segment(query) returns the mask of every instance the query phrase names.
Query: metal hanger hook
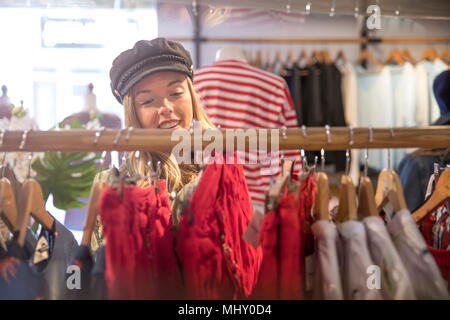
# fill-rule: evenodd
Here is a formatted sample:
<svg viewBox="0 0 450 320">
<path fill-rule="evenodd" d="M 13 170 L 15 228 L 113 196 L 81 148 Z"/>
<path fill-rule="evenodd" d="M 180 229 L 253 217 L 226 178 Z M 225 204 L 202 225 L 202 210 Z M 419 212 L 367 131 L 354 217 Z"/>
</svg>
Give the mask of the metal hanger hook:
<svg viewBox="0 0 450 320">
<path fill-rule="evenodd" d="M 351 126 L 349 126 L 349 144 L 351 147 L 354 143 L 354 128 Z"/>
<path fill-rule="evenodd" d="M 28 134 L 31 129 L 27 129 L 29 130 L 24 130 L 22 137 L 21 143 L 20 143 L 19 148 L 20 150 L 24 150 L 23 149 L 25 146 L 27 139 Z"/>
<path fill-rule="evenodd" d="M 97 145 L 98 142 L 101 136 L 105 129 L 105 127 L 102 127 L 102 128 L 95 132 L 94 144 Z"/>
<path fill-rule="evenodd" d="M 329 125 L 325 125 L 325 130 L 327 138 L 327 143 L 330 144 L 331 142 L 331 129 Z"/>
<path fill-rule="evenodd" d="M 321 171 L 324 172 L 325 166 L 325 150 L 322 148 L 320 152 L 321 158 Z"/>
</svg>

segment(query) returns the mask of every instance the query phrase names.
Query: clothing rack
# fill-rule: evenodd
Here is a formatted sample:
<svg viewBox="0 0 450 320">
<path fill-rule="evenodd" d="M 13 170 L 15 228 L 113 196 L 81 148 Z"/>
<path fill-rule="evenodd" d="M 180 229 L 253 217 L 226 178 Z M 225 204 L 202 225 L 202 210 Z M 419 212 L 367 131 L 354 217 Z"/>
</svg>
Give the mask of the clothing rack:
<svg viewBox="0 0 450 320">
<path fill-rule="evenodd" d="M 263 39 L 259 38 L 220 38 L 198 37 L 197 40 L 203 42 L 228 43 L 228 42 L 235 43 L 355 43 L 359 44 L 368 43 L 407 43 L 414 44 L 412 43 L 421 44 L 443 44 L 450 43 L 450 38 L 426 38 L 416 37 L 406 38 L 402 37 L 366 38 L 367 37 L 353 38 L 267 38 Z M 173 37 L 169 38 L 174 41 L 185 42 L 195 41 L 195 38 L 183 37 Z"/>
<path fill-rule="evenodd" d="M 336 150 L 376 148 L 415 148 L 438 149 L 450 148 L 450 126 L 431 126 L 429 127 L 363 128 L 335 127 L 328 128 L 320 127 L 298 128 L 283 129 L 272 131 L 267 129 L 267 150 L 270 150 L 271 133 L 279 136 L 279 150 L 321 150 Z M 170 152 L 181 140 L 170 141 L 172 132 L 162 129 L 145 129 L 121 130 L 108 129 L 99 131 L 91 130 L 21 131 L 6 131 L 0 135 L 0 152 L 33 152 L 56 151 L 68 152 L 87 151 L 95 152 L 110 151 L 132 151 L 136 150 L 149 151 Z M 213 129 L 222 131 L 224 149 L 226 144 L 227 129 Z M 261 129 L 253 129 L 257 138 Z M 191 148 L 194 148 L 194 136 L 191 136 Z M 209 145 L 211 141 L 203 141 L 203 147 Z M 237 140 L 234 136 L 234 147 L 237 147 Z M 245 139 L 245 145 L 248 146 L 248 139 Z"/>
</svg>

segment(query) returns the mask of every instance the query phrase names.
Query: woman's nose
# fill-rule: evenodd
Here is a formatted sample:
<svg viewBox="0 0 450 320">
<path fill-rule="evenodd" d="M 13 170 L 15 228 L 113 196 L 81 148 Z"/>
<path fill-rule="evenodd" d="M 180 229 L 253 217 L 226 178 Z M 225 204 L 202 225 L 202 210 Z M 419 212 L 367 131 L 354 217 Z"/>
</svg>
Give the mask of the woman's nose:
<svg viewBox="0 0 450 320">
<path fill-rule="evenodd" d="M 169 114 L 173 113 L 173 107 L 170 102 L 166 101 L 165 100 L 159 109 L 159 115 L 171 115 Z"/>
</svg>

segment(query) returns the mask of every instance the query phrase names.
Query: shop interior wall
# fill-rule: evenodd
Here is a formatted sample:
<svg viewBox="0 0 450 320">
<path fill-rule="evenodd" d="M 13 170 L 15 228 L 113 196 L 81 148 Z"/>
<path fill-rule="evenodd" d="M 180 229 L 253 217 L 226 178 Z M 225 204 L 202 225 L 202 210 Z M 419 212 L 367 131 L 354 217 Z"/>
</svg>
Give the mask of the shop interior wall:
<svg viewBox="0 0 450 320">
<path fill-rule="evenodd" d="M 357 18 L 350 16 L 333 16 L 318 14 L 305 15 L 292 13 L 267 11 L 254 9 L 239 9 L 222 22 L 220 18 L 212 18 L 209 8 L 200 9 L 201 36 L 207 38 L 308 38 L 356 38 L 360 36 L 363 20 L 361 16 Z M 216 51 L 223 46 L 233 44 L 253 53 L 257 50 L 261 50 L 264 58 L 278 50 L 285 56 L 290 49 L 297 53 L 304 49 L 308 51 L 326 49 L 334 56 L 339 49 L 343 50 L 347 58 L 351 61 L 356 61 L 360 51 L 360 45 L 356 43 L 334 43 L 270 44 L 202 42 L 199 66 L 211 64 L 215 58 Z M 397 17 L 382 17 L 381 24 L 381 30 L 371 31 L 370 35 L 375 37 L 428 38 L 450 37 L 450 21 L 442 20 L 409 19 L 401 16 Z M 164 4 L 158 7 L 158 24 L 159 36 L 188 38 L 193 37 L 193 16 L 184 5 Z M 436 49 L 439 53 L 449 48 L 449 44 L 435 44 L 423 43 L 419 44 L 400 43 L 396 44 L 370 44 L 373 53 L 379 60 L 383 60 L 391 49 L 403 49 L 408 48 L 416 59 L 419 59 L 423 50 L 430 48 Z M 194 55 L 194 45 L 191 40 L 183 43 Z"/>
</svg>

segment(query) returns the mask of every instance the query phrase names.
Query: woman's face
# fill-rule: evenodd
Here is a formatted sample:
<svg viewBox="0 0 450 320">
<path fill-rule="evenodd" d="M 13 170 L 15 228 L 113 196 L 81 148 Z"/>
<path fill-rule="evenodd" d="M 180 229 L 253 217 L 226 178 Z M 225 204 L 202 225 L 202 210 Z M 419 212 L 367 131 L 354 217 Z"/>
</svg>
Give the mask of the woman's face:
<svg viewBox="0 0 450 320">
<path fill-rule="evenodd" d="M 158 72 L 148 76 L 138 82 L 133 88 L 134 98 L 133 96 L 136 113 L 143 128 L 177 129 L 180 128 L 189 129 L 193 116 L 192 100 L 186 76 L 178 72 Z"/>
</svg>

